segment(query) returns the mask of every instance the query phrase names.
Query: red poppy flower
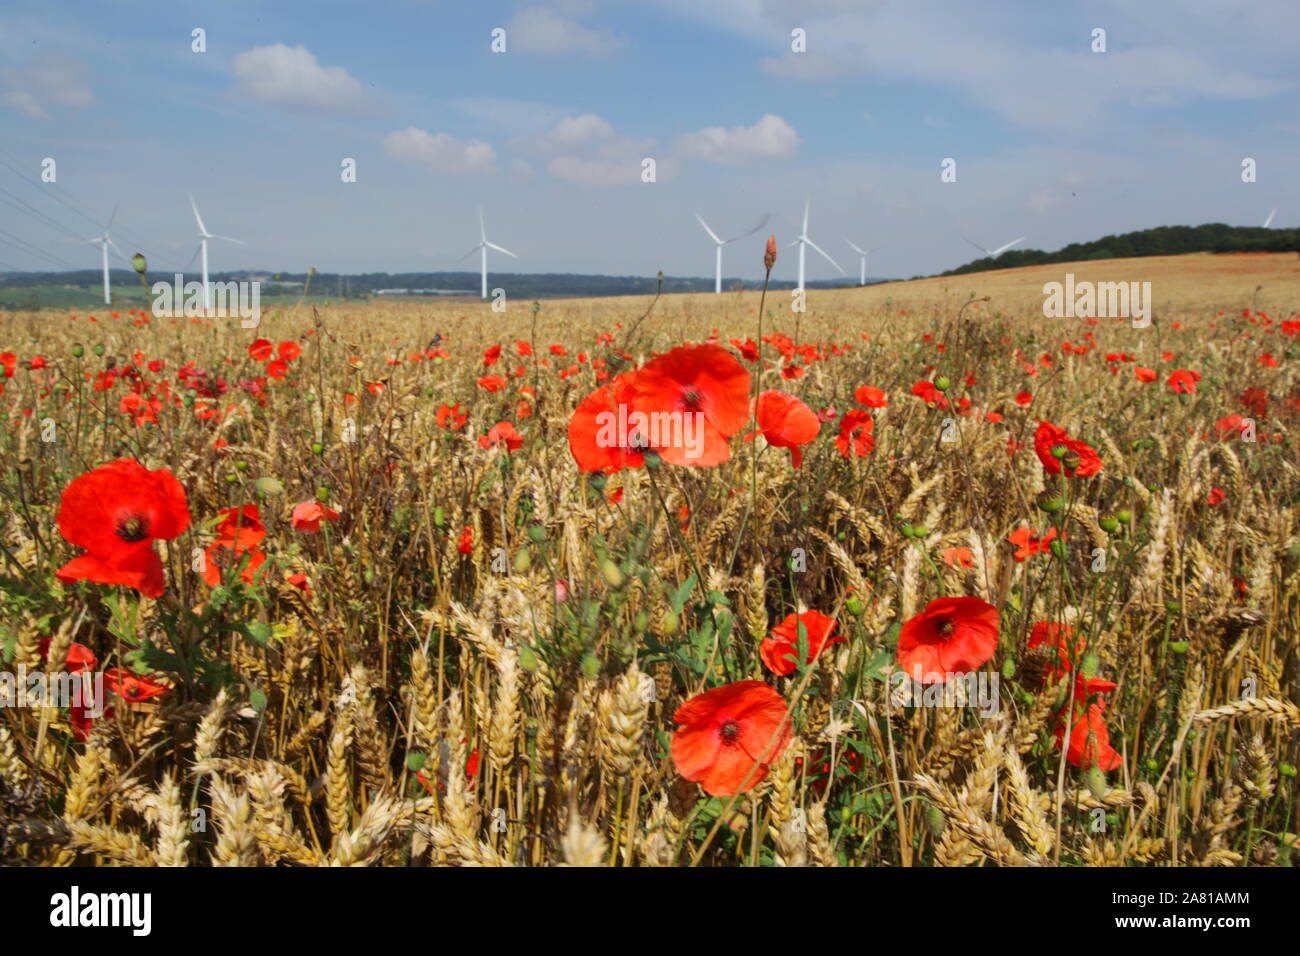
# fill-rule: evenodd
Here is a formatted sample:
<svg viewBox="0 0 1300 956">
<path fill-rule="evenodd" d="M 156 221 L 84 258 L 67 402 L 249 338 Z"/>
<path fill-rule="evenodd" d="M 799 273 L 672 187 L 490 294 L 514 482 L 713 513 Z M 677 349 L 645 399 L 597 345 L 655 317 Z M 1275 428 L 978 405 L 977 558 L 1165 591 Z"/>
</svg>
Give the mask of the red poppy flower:
<svg viewBox="0 0 1300 956">
<path fill-rule="evenodd" d="M 1144 383 L 1150 383 L 1155 381 L 1157 377 L 1156 371 L 1152 369 L 1140 366 L 1136 366 L 1134 371 L 1137 379 Z"/>
<path fill-rule="evenodd" d="M 820 423 L 815 413 L 799 399 L 778 390 L 765 390 L 759 394 L 756 404 L 756 416 L 758 424 L 769 444 L 790 449 L 793 468 L 800 468 L 803 456 L 803 446 L 813 441 L 819 433 Z"/>
<path fill-rule="evenodd" d="M 1098 473 L 1103 466 L 1100 458 L 1094 449 L 1083 441 L 1070 438 L 1064 430 L 1043 420 L 1039 425 L 1034 438 L 1035 449 L 1046 471 L 1052 475 L 1060 474 L 1063 469 L 1068 476 L 1086 477 Z M 1071 467 L 1066 467 L 1064 459 L 1072 454 L 1077 456 L 1079 461 Z"/>
<path fill-rule="evenodd" d="M 283 341 L 278 344 L 277 349 L 279 359 L 285 362 L 289 362 L 297 359 L 301 354 L 302 349 L 298 343 L 291 341 Z"/>
<path fill-rule="evenodd" d="M 324 505 L 318 501 L 308 501 L 295 505 L 291 518 L 292 527 L 296 530 L 305 533 L 314 534 L 319 532 L 321 520 L 336 520 L 341 516 L 338 512 Z"/>
<path fill-rule="evenodd" d="M 260 520 L 258 505 L 249 504 L 238 508 L 232 507 L 220 511 L 221 520 L 214 528 L 219 541 L 238 551 L 250 550 L 257 547 L 266 535 L 265 527 Z"/>
<path fill-rule="evenodd" d="M 242 548 L 235 545 L 230 539 L 220 538 L 204 548 L 205 559 L 202 577 L 208 585 L 215 588 L 222 584 L 225 570 L 232 567 L 239 567 L 239 579 L 245 583 L 253 583 L 266 559 L 265 554 L 258 548 Z"/>
<path fill-rule="evenodd" d="M 1036 536 L 1031 528 L 1027 526 L 1022 526 L 1008 535 L 1007 540 L 1018 546 L 1013 558 L 1018 562 L 1022 562 L 1033 555 L 1048 552 L 1052 541 L 1058 536 L 1058 529 L 1051 527 L 1041 539 Z M 1065 534 L 1060 534 L 1062 542 L 1068 540 Z"/>
<path fill-rule="evenodd" d="M 248 346 L 248 353 L 250 357 L 257 361 L 266 361 L 272 356 L 273 344 L 268 340 L 260 337 Z"/>
<path fill-rule="evenodd" d="M 1057 649 L 1056 662 L 1047 665 L 1045 673 L 1049 682 L 1054 683 L 1072 668 L 1072 661 L 1078 659 L 1083 654 L 1087 640 L 1081 635 L 1071 642 L 1073 631 L 1069 625 L 1056 622 L 1036 622 L 1033 627 L 1027 646 L 1030 650 L 1042 646 Z"/>
<path fill-rule="evenodd" d="M 931 405 L 946 409 L 950 406 L 943 392 L 936 387 L 932 381 L 925 380 L 916 382 L 911 389 L 911 393 Z"/>
<path fill-rule="evenodd" d="M 499 359 L 502 349 L 501 345 L 497 344 L 490 347 L 483 352 L 483 365 L 486 367 L 496 364 Z"/>
<path fill-rule="evenodd" d="M 171 689 L 169 685 L 158 683 L 148 678 L 139 676 L 119 668 L 110 668 L 104 672 L 105 686 L 124 700 L 131 701 L 140 701 L 161 695 Z"/>
<path fill-rule="evenodd" d="M 462 555 L 468 555 L 472 553 L 473 547 L 473 532 L 471 526 L 464 526 L 458 542 L 458 552 Z"/>
<path fill-rule="evenodd" d="M 600 471 L 610 473 L 623 469 L 640 467 L 644 462 L 645 445 L 641 444 L 636 430 L 631 428 L 623 435 L 616 426 L 620 418 L 619 411 L 628 409 L 627 390 L 631 373 L 627 373 L 587 395 L 576 408 L 567 428 L 570 450 L 580 470 L 584 472 Z"/>
<path fill-rule="evenodd" d="M 671 754 L 676 769 L 686 780 L 698 782 L 711 796 L 729 796 L 750 790 L 766 776 L 769 765 L 777 759 L 791 738 L 786 702 L 774 689 L 762 682 L 753 680 L 734 683 L 699 694 L 678 708 L 672 718 L 680 727 L 675 731 L 671 745 Z"/>
<path fill-rule="evenodd" d="M 1032 394 L 1026 391 L 1020 391 L 1015 397 L 1016 404 L 1025 407 L 1032 403 L 1033 399 Z"/>
<path fill-rule="evenodd" d="M 950 567 L 956 567 L 975 568 L 974 554 L 969 547 L 959 546 L 943 549 L 940 553 L 942 560 Z"/>
<path fill-rule="evenodd" d="M 698 346 L 680 346 L 651 361 L 630 376 L 627 384 L 626 397 L 632 411 L 649 415 L 668 413 L 677 416 L 691 415 L 699 442 L 662 442 L 655 447 L 664 461 L 679 466 L 710 467 L 730 460 L 731 454 L 728 439 L 744 426 L 749 417 L 750 374 L 730 352 L 718 345 L 706 344 Z M 684 423 L 680 430 L 686 434 Z"/>
<path fill-rule="evenodd" d="M 1176 394 L 1194 394 L 1196 390 L 1196 384 L 1201 378 L 1200 374 L 1194 371 L 1183 369 L 1178 369 L 1171 374 L 1167 383 Z"/>
<path fill-rule="evenodd" d="M 1110 746 L 1108 729 L 1104 720 L 1105 702 L 1100 700 L 1086 706 L 1086 713 L 1082 704 L 1075 703 L 1075 714 L 1070 732 L 1070 739 L 1067 751 L 1067 759 L 1074 767 L 1089 768 L 1095 763 L 1102 771 L 1110 771 L 1122 766 L 1122 756 Z M 1059 748 L 1065 732 L 1066 716 L 1064 709 L 1059 716 L 1055 734 Z"/>
<path fill-rule="evenodd" d="M 888 403 L 886 392 L 874 386 L 861 386 L 854 392 L 854 397 L 857 402 L 871 408 L 885 407 Z"/>
<path fill-rule="evenodd" d="M 773 628 L 771 634 L 760 643 L 760 655 L 765 665 L 777 675 L 784 676 L 794 672 L 798 655 L 799 625 L 803 626 L 806 636 L 808 655 L 805 663 L 811 663 L 825 646 L 844 641 L 844 636 L 830 637 L 836 626 L 835 619 L 814 610 L 810 610 L 800 614 L 791 614 L 780 624 Z"/>
<path fill-rule="evenodd" d="M 1211 506 L 1216 506 L 1220 504 L 1225 500 L 1226 496 L 1225 492 L 1221 489 L 1213 486 L 1207 496 L 1207 504 Z"/>
<path fill-rule="evenodd" d="M 729 339 L 731 345 L 737 349 L 745 360 L 752 363 L 758 360 L 760 354 L 758 347 L 751 339 L 747 339 L 743 342 L 736 338 Z"/>
<path fill-rule="evenodd" d="M 75 478 L 63 492 L 57 520 L 61 533 L 70 543 L 86 549 L 87 553 L 70 561 L 56 573 L 61 581 L 82 580 L 133 587 L 151 599 L 161 596 L 166 584 L 162 564 L 152 547 L 153 539 L 173 539 L 188 527 L 190 520 L 184 488 L 167 469 L 149 471 L 133 459 L 120 459 Z"/>
<path fill-rule="evenodd" d="M 507 421 L 496 423 L 487 434 L 478 438 L 478 444 L 485 449 L 504 446 L 507 452 L 512 452 L 522 447 L 523 439 L 514 428 L 513 424 Z"/>
<path fill-rule="evenodd" d="M 972 671 L 984 664 L 993 656 L 998 644 L 999 613 L 994 606 L 976 597 L 937 598 L 929 603 L 923 612 L 906 621 L 901 628 L 897 652 L 899 664 L 907 674 L 920 683 L 945 683 L 955 674 Z"/>
<path fill-rule="evenodd" d="M 451 406 L 444 404 L 439 408 L 436 414 L 437 423 L 440 427 L 458 430 L 466 423 L 469 415 L 461 410 L 460 403 Z"/>
<path fill-rule="evenodd" d="M 310 585 L 308 576 L 304 573 L 299 572 L 289 575 L 287 578 L 288 583 L 304 592 L 307 597 L 311 597 L 312 591 Z"/>
<path fill-rule="evenodd" d="M 846 411 L 840 422 L 840 432 L 834 441 L 843 458 L 864 457 L 875 449 L 874 421 L 869 413 L 857 409 Z"/>
</svg>

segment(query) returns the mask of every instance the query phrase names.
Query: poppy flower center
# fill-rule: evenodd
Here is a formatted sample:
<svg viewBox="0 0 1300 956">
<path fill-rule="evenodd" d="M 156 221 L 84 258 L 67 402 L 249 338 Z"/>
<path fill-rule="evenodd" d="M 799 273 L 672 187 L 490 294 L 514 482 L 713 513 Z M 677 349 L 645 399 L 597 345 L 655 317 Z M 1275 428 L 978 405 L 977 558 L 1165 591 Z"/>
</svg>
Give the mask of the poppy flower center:
<svg viewBox="0 0 1300 956">
<path fill-rule="evenodd" d="M 149 523 L 146 516 L 136 513 L 133 513 L 119 517 L 115 530 L 117 535 L 129 543 L 136 543 L 149 537 Z"/>
<path fill-rule="evenodd" d="M 938 624 L 938 632 L 944 637 L 950 637 L 955 630 L 955 626 L 951 618 L 943 617 Z"/>
<path fill-rule="evenodd" d="M 737 742 L 740 732 L 740 727 L 733 719 L 723 724 L 720 730 L 720 736 L 724 745 L 731 745 Z"/>
<path fill-rule="evenodd" d="M 685 409 L 692 412 L 699 411 L 702 399 L 700 392 L 693 387 L 687 387 L 682 394 L 682 402 Z"/>
</svg>

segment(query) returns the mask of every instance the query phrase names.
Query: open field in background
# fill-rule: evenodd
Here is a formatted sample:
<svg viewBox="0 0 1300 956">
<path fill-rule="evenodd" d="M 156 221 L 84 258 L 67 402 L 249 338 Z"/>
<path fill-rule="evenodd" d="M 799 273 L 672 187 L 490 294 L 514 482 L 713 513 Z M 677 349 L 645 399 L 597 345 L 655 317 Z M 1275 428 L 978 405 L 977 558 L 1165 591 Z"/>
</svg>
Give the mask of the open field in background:
<svg viewBox="0 0 1300 956">
<path fill-rule="evenodd" d="M 0 708 L 0 861 L 8 864 L 895 865 L 1292 865 L 1300 829 L 1295 772 L 1300 760 L 1300 260 L 1281 255 L 1125 259 L 809 293 L 807 313 L 791 314 L 788 293 L 735 293 L 629 299 L 510 303 L 505 314 L 465 303 L 386 303 L 266 310 L 260 329 L 240 330 L 237 319 L 179 320 L 47 312 L 0 315 L 0 353 L 13 353 L 0 404 L 0 494 L 5 499 L 0 615 L 6 669 L 119 668 L 112 713 L 90 723 L 66 708 Z M 800 465 L 748 425 L 730 437 L 731 460 L 710 468 L 637 467 L 594 478 L 580 474 L 568 438 L 575 407 L 604 380 L 713 332 L 758 382 L 798 397 L 823 420 Z M 82 551 L 65 538 L 106 519 L 85 502 L 55 520 L 72 479 L 123 456 L 172 473 L 185 491 L 189 528 L 155 544 L 167 572 L 161 596 L 55 576 Z M 701 692 L 743 681 L 763 681 L 787 707 L 791 739 L 739 794 L 710 795 L 682 776 L 672 754 L 678 708 Z M 978 597 L 997 611 L 997 647 L 977 669 L 994 688 L 990 708 L 890 705 L 901 627 L 941 597 Z M 1155 323 L 1043 318 L 1043 282 L 1151 281 Z M 833 619 L 839 640 L 780 676 L 763 647 L 789 615 L 812 609 Z M 1087 478 L 1049 476 L 1033 444 L 1041 420 L 1096 449 L 1103 468 Z M 758 362 L 729 347 L 766 338 Z M 320 501 L 318 527 L 294 506 Z"/>
</svg>

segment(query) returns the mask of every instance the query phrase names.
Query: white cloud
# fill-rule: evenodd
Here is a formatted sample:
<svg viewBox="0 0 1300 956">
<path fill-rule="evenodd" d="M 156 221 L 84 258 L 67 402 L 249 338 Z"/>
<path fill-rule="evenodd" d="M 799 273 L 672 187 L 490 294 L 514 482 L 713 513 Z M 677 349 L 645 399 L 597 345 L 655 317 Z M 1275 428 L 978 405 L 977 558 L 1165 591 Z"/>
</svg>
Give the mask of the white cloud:
<svg viewBox="0 0 1300 956">
<path fill-rule="evenodd" d="M 50 119 L 50 109 L 55 107 L 82 108 L 95 103 L 95 98 L 87 83 L 85 66 L 71 58 L 59 55 L 43 55 L 21 64 L 0 70 L 0 103 L 34 119 Z"/>
<path fill-rule="evenodd" d="M 545 159 L 547 172 L 554 178 L 579 185 L 603 187 L 641 183 L 642 161 L 647 156 L 657 159 L 657 180 L 662 180 L 673 173 L 673 165 L 667 157 L 656 157 L 653 150 L 655 141 L 651 139 L 642 140 L 619 134 L 607 120 L 593 113 L 565 117 L 545 132 L 516 137 L 511 143 L 512 150 Z"/>
<path fill-rule="evenodd" d="M 352 114 L 361 112 L 370 105 L 362 85 L 342 67 L 322 67 L 313 53 L 302 46 L 289 47 L 281 42 L 272 45 L 257 47 L 236 55 L 232 62 L 233 73 L 239 81 L 241 92 L 254 99 L 277 106 L 326 112 Z"/>
<path fill-rule="evenodd" d="M 580 13 L 588 12 L 571 6 L 562 13 L 544 6 L 532 6 L 518 11 L 506 25 L 508 50 L 544 54 L 583 53 L 605 57 L 623 46 L 625 41 L 608 31 L 585 27 L 566 14 L 570 9 Z"/>
<path fill-rule="evenodd" d="M 742 163 L 753 159 L 790 157 L 796 154 L 800 141 L 798 134 L 783 118 L 768 113 L 751 126 L 724 127 L 709 127 L 680 137 L 677 146 L 681 155 L 726 164 Z"/>
<path fill-rule="evenodd" d="M 433 134 L 413 126 L 389 134 L 383 141 L 384 150 L 390 157 L 424 165 L 434 172 L 453 174 L 484 172 L 495 167 L 496 155 L 490 144 L 477 140 L 461 140 L 441 132 Z"/>
</svg>

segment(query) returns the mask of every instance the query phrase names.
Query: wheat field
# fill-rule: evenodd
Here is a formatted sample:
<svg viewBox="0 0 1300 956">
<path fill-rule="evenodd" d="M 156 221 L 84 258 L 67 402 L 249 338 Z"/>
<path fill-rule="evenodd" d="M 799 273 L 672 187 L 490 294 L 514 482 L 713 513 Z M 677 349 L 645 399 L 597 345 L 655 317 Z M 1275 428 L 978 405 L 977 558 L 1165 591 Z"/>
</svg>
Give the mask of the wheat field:
<svg viewBox="0 0 1300 956">
<path fill-rule="evenodd" d="M 1197 256 L 1057 266 L 810 293 L 801 314 L 781 292 L 527 303 L 337 303 L 284 309 L 249 331 L 232 319 L 21 311 L 1 316 L 2 666 L 10 672 L 111 671 L 110 710 L 93 719 L 64 706 L 0 707 L 0 863 L 19 866 L 1281 866 L 1300 849 L 1296 772 L 1300 759 L 1300 264 L 1294 256 Z M 800 464 L 760 421 L 724 436 L 730 459 L 705 468 L 657 461 L 608 473 L 580 471 L 570 439 L 576 408 L 596 388 L 685 344 L 714 342 L 746 371 L 751 392 L 784 391 L 818 416 Z M 163 587 L 101 583 L 77 570 L 103 502 L 68 493 L 72 483 L 121 458 L 172 475 L 184 492 L 185 528 L 152 542 L 166 575 Z M 976 599 L 997 624 L 976 675 L 987 700 L 895 697 L 909 633 L 944 599 Z M 742 683 L 783 715 L 738 786 L 702 785 L 684 757 L 690 700 Z M 1070 271 L 1080 278 L 1153 282 L 1154 322 L 1044 318 L 1042 284 Z M 836 638 L 817 648 L 807 625 L 787 631 L 790 656 L 769 656 L 774 630 L 813 611 L 832 621 Z M 1054 475 L 1034 445 L 1043 421 L 1096 452 L 1095 474 L 1059 438 L 1046 451 L 1066 464 Z M 117 523 L 115 533 L 140 553 L 136 526 Z"/>
</svg>

